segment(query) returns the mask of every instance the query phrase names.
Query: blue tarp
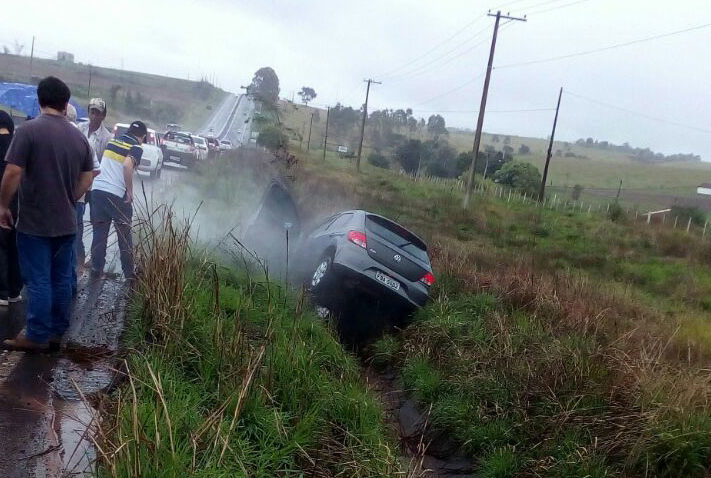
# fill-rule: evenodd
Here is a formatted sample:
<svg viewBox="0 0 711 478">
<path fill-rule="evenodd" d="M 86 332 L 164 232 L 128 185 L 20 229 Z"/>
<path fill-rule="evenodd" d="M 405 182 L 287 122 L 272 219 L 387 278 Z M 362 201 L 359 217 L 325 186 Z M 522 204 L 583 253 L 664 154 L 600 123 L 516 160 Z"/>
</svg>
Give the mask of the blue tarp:
<svg viewBox="0 0 711 478">
<path fill-rule="evenodd" d="M 37 86 L 18 83 L 4 83 L 0 82 L 0 104 L 22 112 L 29 117 L 37 117 L 40 113 L 36 92 Z M 86 109 L 78 104 L 74 99 L 70 99 L 70 103 L 77 109 L 77 118 L 85 117 L 89 114 Z"/>
</svg>

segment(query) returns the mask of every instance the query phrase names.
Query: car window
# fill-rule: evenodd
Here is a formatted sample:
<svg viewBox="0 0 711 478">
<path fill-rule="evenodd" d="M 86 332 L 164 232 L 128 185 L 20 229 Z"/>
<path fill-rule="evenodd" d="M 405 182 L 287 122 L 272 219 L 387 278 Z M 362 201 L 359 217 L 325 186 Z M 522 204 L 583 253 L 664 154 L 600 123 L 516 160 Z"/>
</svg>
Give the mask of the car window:
<svg viewBox="0 0 711 478">
<path fill-rule="evenodd" d="M 337 231 L 347 226 L 353 217 L 353 213 L 347 213 L 339 216 L 330 224 L 328 225 L 327 230 L 330 231 Z"/>
<path fill-rule="evenodd" d="M 326 219 L 323 222 L 313 229 L 312 234 L 317 234 L 325 231 L 330 225 L 337 217 L 338 216 L 331 216 Z"/>
<path fill-rule="evenodd" d="M 429 264 L 429 259 L 426 250 L 426 245 L 416 236 L 401 226 L 389 220 L 376 216 L 368 215 L 366 218 L 366 228 L 368 233 L 373 233 L 387 241 L 397 246 L 425 263 Z"/>
</svg>

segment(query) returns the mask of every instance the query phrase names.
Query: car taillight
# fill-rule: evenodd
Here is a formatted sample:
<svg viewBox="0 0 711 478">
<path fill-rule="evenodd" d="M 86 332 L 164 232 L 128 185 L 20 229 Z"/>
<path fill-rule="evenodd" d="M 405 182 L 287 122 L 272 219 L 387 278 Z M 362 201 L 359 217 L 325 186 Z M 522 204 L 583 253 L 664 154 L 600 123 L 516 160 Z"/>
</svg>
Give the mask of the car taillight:
<svg viewBox="0 0 711 478">
<path fill-rule="evenodd" d="M 347 235 L 348 240 L 357 245 L 363 248 L 367 248 L 367 241 L 366 236 L 363 232 L 357 231 L 349 231 Z"/>
<path fill-rule="evenodd" d="M 432 286 L 435 282 L 435 278 L 433 274 L 429 272 L 428 272 L 419 280 L 428 286 Z"/>
</svg>

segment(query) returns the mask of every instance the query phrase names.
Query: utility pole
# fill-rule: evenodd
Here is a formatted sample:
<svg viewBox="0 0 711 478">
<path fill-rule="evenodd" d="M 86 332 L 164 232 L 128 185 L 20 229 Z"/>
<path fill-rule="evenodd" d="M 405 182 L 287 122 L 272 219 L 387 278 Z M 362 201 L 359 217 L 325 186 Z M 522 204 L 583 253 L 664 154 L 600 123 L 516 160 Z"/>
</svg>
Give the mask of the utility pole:
<svg viewBox="0 0 711 478">
<path fill-rule="evenodd" d="M 478 157 L 488 94 L 496 43 L 501 18 L 507 19 L 513 21 L 526 21 L 526 18 L 517 18 L 506 15 L 502 15 L 500 10 L 494 15 L 490 13 L 487 15 L 496 18 L 492 39 L 489 58 L 478 116 L 477 126 L 473 148 L 473 155 L 471 167 L 469 173 L 466 191 L 463 205 L 464 209 L 468 208 L 471 198 L 474 183 L 475 169 Z"/>
<path fill-rule="evenodd" d="M 323 148 L 323 160 L 325 163 L 326 157 L 327 142 L 328 134 L 329 119 L 330 113 L 330 107 L 328 107 L 327 110 L 327 116 L 326 121 L 325 132 Z"/>
<path fill-rule="evenodd" d="M 89 66 L 89 73 L 88 92 L 88 96 L 90 100 L 91 98 L 91 90 L 92 72 L 92 67 L 90 63 Z"/>
<path fill-rule="evenodd" d="M 538 198 L 539 202 L 544 200 L 545 194 L 545 188 L 547 179 L 550 160 L 552 156 L 552 151 L 558 118 L 559 111 L 563 90 L 562 86 L 560 89 L 553 126 L 546 158 L 541 185 Z"/>
<path fill-rule="evenodd" d="M 35 41 L 35 36 L 32 37 L 32 42 L 30 60 L 29 74 L 30 78 L 30 82 L 32 82 L 33 66 L 34 47 Z"/>
<path fill-rule="evenodd" d="M 307 145 L 307 151 L 311 150 L 310 149 L 311 134 L 312 130 L 313 118 L 314 114 L 315 113 L 311 112 L 310 122 L 308 138 Z"/>
<path fill-rule="evenodd" d="M 368 108 L 369 91 L 370 89 L 371 83 L 377 84 L 381 84 L 383 83 L 370 79 L 364 80 L 367 84 L 366 96 L 365 101 L 362 120 L 361 129 L 360 139 L 359 143 L 357 159 L 357 171 L 360 172 L 360 167 L 362 148 L 364 136 L 364 131 Z"/>
</svg>

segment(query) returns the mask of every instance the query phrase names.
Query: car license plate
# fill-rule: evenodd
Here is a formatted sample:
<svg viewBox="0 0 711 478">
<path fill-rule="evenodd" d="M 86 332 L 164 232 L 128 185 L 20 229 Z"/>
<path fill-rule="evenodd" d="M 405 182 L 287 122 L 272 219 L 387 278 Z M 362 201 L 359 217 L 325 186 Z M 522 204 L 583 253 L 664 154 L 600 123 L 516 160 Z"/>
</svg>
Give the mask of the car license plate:
<svg viewBox="0 0 711 478">
<path fill-rule="evenodd" d="M 400 286 L 399 282 L 380 272 L 376 272 L 375 276 L 376 280 L 384 284 L 395 291 L 399 290 Z"/>
<path fill-rule="evenodd" d="M 170 158 L 172 160 L 178 160 L 179 162 L 180 158 L 180 157 L 171 155 Z"/>
</svg>

